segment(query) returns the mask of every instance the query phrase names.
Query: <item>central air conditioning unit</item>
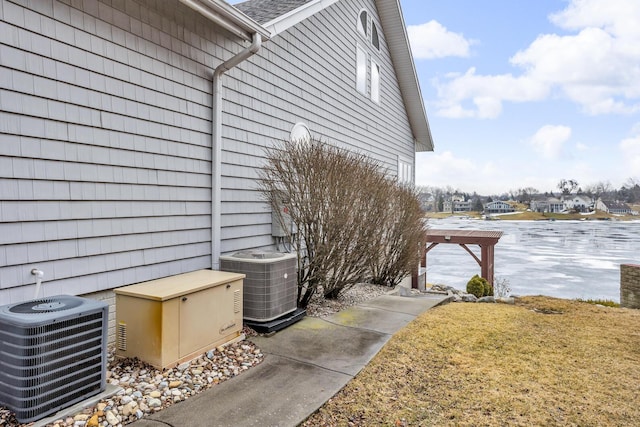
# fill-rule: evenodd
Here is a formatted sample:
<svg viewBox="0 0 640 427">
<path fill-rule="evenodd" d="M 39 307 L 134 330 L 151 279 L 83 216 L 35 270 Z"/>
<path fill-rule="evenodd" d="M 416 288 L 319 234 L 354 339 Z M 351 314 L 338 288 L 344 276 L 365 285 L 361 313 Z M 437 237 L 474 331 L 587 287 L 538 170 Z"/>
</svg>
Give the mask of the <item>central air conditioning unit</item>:
<svg viewBox="0 0 640 427">
<path fill-rule="evenodd" d="M 297 308 L 297 255 L 292 253 L 267 252 L 259 251 L 242 251 L 229 256 L 220 256 L 220 268 L 224 271 L 240 273 L 245 275 L 243 286 L 243 313 L 244 323 L 259 332 L 269 332 L 279 330 L 301 319 L 306 314 L 305 310 Z"/>
<path fill-rule="evenodd" d="M 60 295 L 15 304 L 0 306 L 0 404 L 15 412 L 18 422 L 27 423 L 38 420 L 103 391 L 106 387 L 106 375 L 108 307 L 106 303 L 74 296 Z"/>
</svg>

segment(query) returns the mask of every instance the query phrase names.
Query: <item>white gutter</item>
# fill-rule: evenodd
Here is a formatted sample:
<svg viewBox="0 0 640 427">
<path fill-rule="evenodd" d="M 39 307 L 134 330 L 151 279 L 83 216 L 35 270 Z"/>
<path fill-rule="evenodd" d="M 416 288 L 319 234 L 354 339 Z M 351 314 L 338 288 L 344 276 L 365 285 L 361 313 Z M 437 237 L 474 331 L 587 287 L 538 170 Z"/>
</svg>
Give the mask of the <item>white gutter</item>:
<svg viewBox="0 0 640 427">
<path fill-rule="evenodd" d="M 211 187 L 212 197 L 211 240 L 212 250 L 211 254 L 212 258 L 212 270 L 219 270 L 219 260 L 221 253 L 221 171 L 222 161 L 221 157 L 222 137 L 222 75 L 256 53 L 260 48 L 262 44 L 262 38 L 260 34 L 256 32 L 252 38 L 252 44 L 247 48 L 218 66 L 214 71 L 212 83 L 213 83 L 212 94 L 213 99 L 212 136 L 212 178 Z"/>
</svg>

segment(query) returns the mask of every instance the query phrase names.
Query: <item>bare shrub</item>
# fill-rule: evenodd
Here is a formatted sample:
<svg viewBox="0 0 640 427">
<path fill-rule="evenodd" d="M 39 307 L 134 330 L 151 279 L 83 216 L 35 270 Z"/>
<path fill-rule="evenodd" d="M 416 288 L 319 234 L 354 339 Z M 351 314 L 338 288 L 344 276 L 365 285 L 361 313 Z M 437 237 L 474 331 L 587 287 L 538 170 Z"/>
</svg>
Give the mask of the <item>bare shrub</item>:
<svg viewBox="0 0 640 427">
<path fill-rule="evenodd" d="M 510 286 L 508 279 L 504 278 L 495 278 L 493 287 L 495 296 L 501 298 L 510 296 L 512 290 Z"/>
<path fill-rule="evenodd" d="M 418 242 L 425 231 L 406 226 L 415 223 L 414 203 L 410 201 L 413 191 L 399 186 L 388 178 L 378 163 L 363 155 L 340 149 L 317 140 L 306 143 L 282 141 L 267 153 L 267 165 L 260 173 L 260 188 L 274 212 L 282 213 L 284 204 L 294 225 L 294 232 L 290 237 L 298 255 L 298 305 L 305 308 L 313 295 L 321 288 L 325 298 L 337 298 L 341 292 L 358 283 L 373 279 L 378 283 L 395 284 L 412 271 L 405 263 L 417 266 Z M 418 199 L 414 197 L 415 206 L 419 210 Z M 412 231 L 413 235 L 404 235 L 404 231 Z"/>
<path fill-rule="evenodd" d="M 420 255 L 426 244 L 426 225 L 417 192 L 412 187 L 399 185 L 393 181 L 387 181 L 385 190 L 376 201 L 377 207 L 376 215 L 379 219 L 374 235 L 374 248 L 370 260 L 371 282 L 392 287 L 397 285 L 417 267 L 420 261 Z"/>
</svg>

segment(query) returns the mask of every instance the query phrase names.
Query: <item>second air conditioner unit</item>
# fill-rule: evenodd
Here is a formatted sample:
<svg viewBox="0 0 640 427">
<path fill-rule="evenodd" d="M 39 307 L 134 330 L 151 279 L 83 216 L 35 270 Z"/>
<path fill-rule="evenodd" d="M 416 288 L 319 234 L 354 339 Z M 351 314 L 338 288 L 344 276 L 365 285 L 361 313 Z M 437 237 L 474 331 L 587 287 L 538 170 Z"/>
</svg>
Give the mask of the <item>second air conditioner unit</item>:
<svg viewBox="0 0 640 427">
<path fill-rule="evenodd" d="M 242 251 L 229 256 L 220 257 L 221 270 L 246 274 L 243 286 L 243 316 L 246 324 L 259 331 L 268 330 L 277 330 L 304 317 L 305 311 L 297 309 L 297 255 L 293 253 L 286 253 L 255 251 Z"/>
</svg>

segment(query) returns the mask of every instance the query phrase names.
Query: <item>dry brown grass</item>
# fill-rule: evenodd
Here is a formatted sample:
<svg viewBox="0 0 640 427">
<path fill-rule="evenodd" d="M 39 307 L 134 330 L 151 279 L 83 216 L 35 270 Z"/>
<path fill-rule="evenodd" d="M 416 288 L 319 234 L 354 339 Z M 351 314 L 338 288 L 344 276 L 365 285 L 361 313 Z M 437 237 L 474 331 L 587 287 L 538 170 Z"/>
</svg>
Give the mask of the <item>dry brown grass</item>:
<svg viewBox="0 0 640 427">
<path fill-rule="evenodd" d="M 640 311 L 596 306 L 582 302 L 541 297 L 519 298 L 516 306 L 496 304 L 451 304 L 429 310 L 394 336 L 368 366 L 337 395 L 308 420 L 304 426 L 515 426 L 605 426 L 640 426 L 640 368 Z"/>
</svg>

